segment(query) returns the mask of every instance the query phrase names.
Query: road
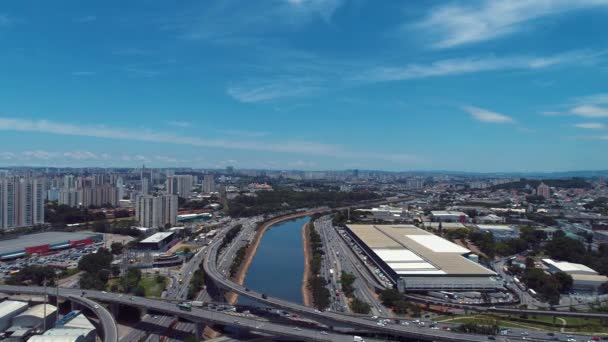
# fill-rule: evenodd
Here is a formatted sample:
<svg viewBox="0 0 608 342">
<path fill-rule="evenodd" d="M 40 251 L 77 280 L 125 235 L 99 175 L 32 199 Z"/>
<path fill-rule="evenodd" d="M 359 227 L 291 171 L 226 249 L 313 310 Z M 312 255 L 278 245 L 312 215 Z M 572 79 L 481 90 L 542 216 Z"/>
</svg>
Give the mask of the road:
<svg viewBox="0 0 608 342">
<path fill-rule="evenodd" d="M 178 309 L 176 305 L 161 300 L 96 291 L 87 290 L 81 299 L 86 299 L 93 301 L 112 303 L 163 312 L 169 316 L 179 317 L 194 322 L 201 322 L 201 324 L 216 324 L 233 326 L 246 329 L 252 332 L 257 333 L 288 337 L 305 341 L 353 341 L 352 335 L 347 335 L 316 329 L 294 327 L 247 317 L 235 316 L 229 313 L 193 307 L 191 312 Z M 44 287 L 34 286 L 10 286 L 0 285 L 0 292 L 10 294 L 42 295 L 45 291 Z M 80 289 L 59 288 L 59 296 L 66 298 L 79 298 L 82 293 Z M 55 295 L 54 288 L 47 289 L 48 295 Z"/>
<path fill-rule="evenodd" d="M 113 317 L 109 311 L 104 307 L 89 299 L 81 297 L 69 295 L 65 298 L 70 299 L 70 300 L 86 307 L 96 314 L 100 321 L 103 329 L 104 342 L 118 342 L 118 332 L 116 323 Z"/>
<path fill-rule="evenodd" d="M 204 263 L 205 272 L 219 286 L 268 305 L 309 317 L 324 322 L 332 322 L 336 325 L 367 329 L 373 331 L 378 331 L 387 335 L 402 336 L 427 340 L 444 341 L 486 341 L 487 338 L 474 335 L 456 333 L 450 331 L 430 330 L 422 329 L 412 326 L 405 326 L 390 324 L 386 326 L 380 326 L 375 322 L 364 318 L 349 316 L 332 312 L 320 312 L 312 308 L 272 297 L 262 298 L 262 294 L 246 288 L 233 282 L 218 271 L 216 266 L 217 254 L 217 250 L 221 242 L 220 238 L 208 246 L 209 248 Z M 300 216 L 308 216 L 315 212 L 302 212 Z"/>
</svg>

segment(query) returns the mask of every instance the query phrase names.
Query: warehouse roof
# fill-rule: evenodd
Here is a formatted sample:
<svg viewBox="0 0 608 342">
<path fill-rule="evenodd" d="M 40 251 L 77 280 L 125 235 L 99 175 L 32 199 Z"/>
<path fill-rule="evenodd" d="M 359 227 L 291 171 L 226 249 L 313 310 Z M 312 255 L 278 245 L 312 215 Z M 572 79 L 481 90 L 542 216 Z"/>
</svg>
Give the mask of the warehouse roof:
<svg viewBox="0 0 608 342">
<path fill-rule="evenodd" d="M 382 260 L 398 274 L 403 275 L 419 275 L 423 274 L 442 275 L 457 275 L 494 276 L 494 272 L 468 259 L 463 255 L 471 252 L 465 248 L 426 231 L 410 225 L 348 225 L 349 229 L 361 240 Z"/>
<path fill-rule="evenodd" d="M 34 306 L 20 314 L 15 318 L 15 320 L 21 317 L 31 316 L 33 317 L 40 318 L 44 318 L 45 308 L 45 304 L 40 304 Z M 52 305 L 48 304 L 46 304 L 46 315 L 48 316 L 55 313 L 56 309 L 56 307 Z"/>
<path fill-rule="evenodd" d="M 573 280 L 578 281 L 594 281 L 600 283 L 604 283 L 608 281 L 608 277 L 603 275 L 593 274 L 572 274 L 571 276 Z"/>
<path fill-rule="evenodd" d="M 7 300 L 1 303 L 0 304 L 0 317 L 5 317 L 17 311 L 24 310 L 22 309 L 27 308 L 28 304 L 24 302 Z"/>
<path fill-rule="evenodd" d="M 596 271 L 584 265 L 580 264 L 561 261 L 557 261 L 550 259 L 542 259 L 543 262 L 550 266 L 552 266 L 561 271 L 567 273 L 578 273 L 597 274 Z"/>
<path fill-rule="evenodd" d="M 174 232 L 158 232 L 147 238 L 141 241 L 140 243 L 157 243 L 174 234 Z"/>
<path fill-rule="evenodd" d="M 41 233 L 22 235 L 16 238 L 4 240 L 0 240 L 0 255 L 8 253 L 15 253 L 23 251 L 27 247 L 29 247 L 49 244 L 51 245 L 63 243 L 69 241 L 74 241 L 87 239 L 97 235 L 96 233 L 82 233 L 60 232 L 45 232 Z"/>
</svg>

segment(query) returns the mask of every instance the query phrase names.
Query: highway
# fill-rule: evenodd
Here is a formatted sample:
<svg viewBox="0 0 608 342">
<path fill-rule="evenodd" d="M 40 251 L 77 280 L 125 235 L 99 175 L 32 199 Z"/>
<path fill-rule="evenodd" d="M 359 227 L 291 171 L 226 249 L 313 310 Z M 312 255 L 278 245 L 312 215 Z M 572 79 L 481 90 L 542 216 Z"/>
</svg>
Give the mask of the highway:
<svg viewBox="0 0 608 342">
<path fill-rule="evenodd" d="M 97 301 L 124 305 L 162 312 L 168 315 L 182 318 L 188 321 L 224 325 L 229 325 L 246 329 L 253 332 L 293 338 L 305 341 L 353 341 L 353 336 L 340 334 L 327 331 L 289 326 L 256 319 L 232 315 L 228 313 L 192 307 L 192 311 L 179 310 L 176 305 L 155 299 L 118 294 L 87 290 L 81 300 Z M 0 292 L 10 294 L 44 295 L 44 287 L 34 286 L 10 286 L 0 285 Z M 59 296 L 70 299 L 79 298 L 83 291 L 79 289 L 59 288 Z M 46 290 L 49 295 L 54 295 L 55 288 Z"/>
<path fill-rule="evenodd" d="M 437 341 L 486 341 L 488 337 L 476 335 L 462 334 L 449 331 L 424 329 L 421 329 L 415 326 L 407 326 L 392 324 L 384 326 L 380 326 L 375 322 L 363 318 L 345 315 L 333 312 L 321 312 L 312 308 L 272 297 L 262 298 L 262 294 L 244 287 L 231 281 L 217 270 L 216 262 L 217 256 L 217 250 L 221 242 L 221 235 L 219 235 L 209 247 L 204 262 L 204 266 L 207 276 L 211 277 L 217 285 L 223 288 L 265 304 L 292 312 L 324 322 L 330 321 L 339 326 L 347 326 L 364 329 L 371 331 L 377 331 L 389 335 Z M 311 215 L 322 210 L 317 210 L 310 212 L 303 212 L 298 214 L 299 217 Z"/>
<path fill-rule="evenodd" d="M 112 315 L 106 308 L 87 298 L 69 295 L 66 298 L 72 301 L 88 308 L 97 315 L 100 321 L 103 328 L 103 342 L 118 342 L 118 331 L 116 323 Z"/>
</svg>

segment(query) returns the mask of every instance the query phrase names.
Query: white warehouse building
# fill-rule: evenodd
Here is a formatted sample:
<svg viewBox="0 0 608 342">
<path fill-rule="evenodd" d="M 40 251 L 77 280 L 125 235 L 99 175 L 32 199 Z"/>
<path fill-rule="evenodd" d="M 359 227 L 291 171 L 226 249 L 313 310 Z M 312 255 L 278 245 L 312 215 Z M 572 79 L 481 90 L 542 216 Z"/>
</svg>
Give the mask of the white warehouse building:
<svg viewBox="0 0 608 342">
<path fill-rule="evenodd" d="M 6 300 L 0 304 L 0 332 L 4 331 L 11 326 L 11 322 L 12 318 L 21 313 L 27 310 L 28 306 L 27 303 L 18 301 Z"/>
<path fill-rule="evenodd" d="M 598 288 L 604 283 L 608 282 L 608 277 L 599 274 L 594 270 L 584 265 L 580 264 L 561 261 L 557 261 L 550 259 L 542 259 L 543 263 L 547 266 L 549 273 L 561 272 L 560 271 L 570 275 L 573 280 L 573 290 L 592 292 L 597 292 Z"/>
</svg>

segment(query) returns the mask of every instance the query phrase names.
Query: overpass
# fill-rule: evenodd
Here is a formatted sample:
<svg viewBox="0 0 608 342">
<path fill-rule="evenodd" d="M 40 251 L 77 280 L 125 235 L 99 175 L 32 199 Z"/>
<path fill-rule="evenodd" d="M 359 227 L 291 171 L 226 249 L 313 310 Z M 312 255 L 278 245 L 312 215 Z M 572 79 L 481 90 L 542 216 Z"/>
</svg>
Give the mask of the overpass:
<svg viewBox="0 0 608 342">
<path fill-rule="evenodd" d="M 95 312 L 100 321 L 101 325 L 103 329 L 103 342 L 118 342 L 118 332 L 116 323 L 112 315 L 106 308 L 87 298 L 74 296 L 72 295 L 67 295 L 65 298 L 70 300 L 71 302 L 76 303 L 88 308 L 93 312 Z M 96 310 L 95 306 L 99 307 Z"/>
<path fill-rule="evenodd" d="M 246 329 L 252 332 L 293 338 L 304 341 L 329 341 L 350 342 L 354 340 L 352 336 L 315 329 L 294 327 L 251 318 L 232 315 L 222 312 L 193 307 L 191 311 L 180 310 L 176 305 L 163 301 L 141 297 L 87 290 L 82 297 L 82 289 L 59 288 L 58 293 L 60 297 L 75 301 L 90 308 L 100 316 L 104 326 L 104 342 L 116 342 L 115 323 L 108 323 L 115 321 L 107 310 L 100 305 L 98 310 L 94 308 L 96 301 L 135 307 L 145 310 L 157 311 L 193 322 L 197 324 L 197 332 L 201 333 L 205 324 L 227 325 Z M 0 285 L 0 292 L 10 294 L 45 295 L 44 287 L 32 286 L 12 286 Z M 48 288 L 47 295 L 56 295 L 54 288 Z M 366 340 L 374 340 L 366 338 Z"/>
<path fill-rule="evenodd" d="M 310 318 L 340 326 L 347 326 L 392 335 L 424 340 L 443 341 L 484 341 L 488 338 L 467 334 L 461 334 L 448 331 L 423 331 L 414 327 L 394 325 L 379 326 L 373 321 L 352 315 L 330 312 L 321 312 L 313 308 L 271 297 L 247 288 L 232 281 L 218 271 L 216 261 L 221 239 L 217 237 L 214 242 L 210 245 L 204 262 L 204 268 L 206 273 L 219 287 L 246 297 L 266 305 L 297 313 Z M 554 316 L 558 313 L 553 311 L 508 309 L 504 308 L 492 308 L 473 306 L 464 306 L 460 306 L 472 310 L 511 314 L 519 313 Z M 576 312 L 569 312 L 565 313 L 559 312 L 559 316 L 592 318 L 608 319 L 608 314 Z M 301 212 L 286 216 L 286 220 L 331 211 L 331 209 L 316 209 L 309 211 Z M 274 218 L 273 223 L 280 222 L 280 218 Z M 225 233 L 220 233 L 219 237 Z"/>
<path fill-rule="evenodd" d="M 271 297 L 247 288 L 233 282 L 218 271 L 216 262 L 218 249 L 222 241 L 221 236 L 226 232 L 222 232 L 217 236 L 212 244 L 208 246 L 208 250 L 204 262 L 204 268 L 207 276 L 211 277 L 218 287 L 231 291 L 269 306 L 293 312 L 331 325 L 351 327 L 393 336 L 399 336 L 421 340 L 436 341 L 487 341 L 487 336 L 464 334 L 442 330 L 421 329 L 417 327 L 392 324 L 380 326 L 374 321 L 364 318 L 332 312 L 321 312 L 313 308 Z M 335 209 L 314 209 L 314 210 L 296 213 L 287 216 L 289 219 L 327 212 Z M 277 222 L 276 218 L 272 221 Z"/>
</svg>

